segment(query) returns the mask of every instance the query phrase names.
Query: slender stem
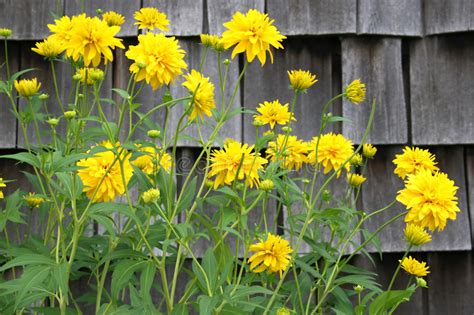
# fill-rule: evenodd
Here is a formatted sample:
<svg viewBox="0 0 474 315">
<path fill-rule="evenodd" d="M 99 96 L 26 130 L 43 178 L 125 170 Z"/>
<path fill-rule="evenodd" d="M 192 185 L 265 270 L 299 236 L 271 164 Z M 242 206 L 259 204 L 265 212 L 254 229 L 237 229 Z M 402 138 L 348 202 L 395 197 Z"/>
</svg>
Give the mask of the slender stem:
<svg viewBox="0 0 474 315">
<path fill-rule="evenodd" d="M 60 107 L 62 112 L 66 111 L 64 109 L 64 108 L 60 95 L 58 86 L 57 81 L 56 73 L 53 60 L 50 60 L 51 72 L 52 72 L 54 88 L 55 88 L 55 93 L 57 101 Z"/>
</svg>

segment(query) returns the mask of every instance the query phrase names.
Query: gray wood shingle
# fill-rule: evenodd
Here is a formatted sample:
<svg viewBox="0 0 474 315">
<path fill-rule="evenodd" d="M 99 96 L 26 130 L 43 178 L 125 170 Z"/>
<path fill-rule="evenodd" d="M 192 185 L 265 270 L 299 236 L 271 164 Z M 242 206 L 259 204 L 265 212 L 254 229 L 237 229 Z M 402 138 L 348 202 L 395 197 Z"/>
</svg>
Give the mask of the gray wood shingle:
<svg viewBox="0 0 474 315">
<path fill-rule="evenodd" d="M 448 1 L 440 0 L 424 0 L 424 15 L 425 31 L 426 35 L 469 31 L 474 29 L 474 2 L 470 0 L 452 0 Z"/>
<path fill-rule="evenodd" d="M 209 0 L 207 2 L 207 11 L 209 31 L 210 34 L 222 34 L 226 29 L 223 25 L 224 22 L 230 21 L 234 13 L 238 11 L 245 13 L 250 9 L 253 8 L 263 12 L 264 10 L 265 0 Z"/>
<path fill-rule="evenodd" d="M 12 112 L 12 105 L 10 99 L 4 94 L 0 94 L 0 148 L 14 148 L 16 144 L 17 121 Z M 10 76 L 19 70 L 19 44 L 14 42 L 7 43 L 9 58 Z M 5 62 L 5 53 L 4 44 L 3 40 L 0 44 L 0 68 L 0 80 L 7 80 L 7 74 Z M 13 87 L 13 96 L 16 97 L 15 89 Z M 16 100 L 14 104 L 18 104 Z"/>
</svg>

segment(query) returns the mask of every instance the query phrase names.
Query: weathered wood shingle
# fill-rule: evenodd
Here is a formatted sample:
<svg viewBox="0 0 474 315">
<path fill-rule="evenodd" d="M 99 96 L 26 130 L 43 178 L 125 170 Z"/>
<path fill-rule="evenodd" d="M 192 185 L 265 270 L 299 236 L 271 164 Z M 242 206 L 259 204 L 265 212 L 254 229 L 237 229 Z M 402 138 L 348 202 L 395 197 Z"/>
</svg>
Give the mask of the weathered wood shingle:
<svg viewBox="0 0 474 315">
<path fill-rule="evenodd" d="M 443 0 L 424 0 L 424 15 L 425 31 L 427 35 L 447 33 L 469 31 L 474 29 L 474 2 L 470 0 L 451 0 L 447 1 Z"/>
<path fill-rule="evenodd" d="M 14 148 L 16 144 L 17 121 L 12 112 L 12 105 L 10 99 L 4 94 L 0 94 L 0 148 Z M 9 58 L 10 76 L 19 70 L 19 44 L 12 42 L 7 43 Z M 6 70 L 4 42 L 0 42 L 0 64 L 2 65 L 0 68 L 0 80 L 7 80 L 7 72 Z M 13 87 L 13 96 L 16 97 L 16 93 Z M 17 104 L 16 99 L 14 104 Z"/>
<path fill-rule="evenodd" d="M 209 31 L 210 34 L 220 34 L 226 30 L 226 29 L 223 25 L 224 22 L 230 21 L 234 13 L 238 11 L 244 13 L 253 8 L 263 12 L 264 10 L 265 0 L 212 0 L 207 2 L 207 12 Z"/>
</svg>

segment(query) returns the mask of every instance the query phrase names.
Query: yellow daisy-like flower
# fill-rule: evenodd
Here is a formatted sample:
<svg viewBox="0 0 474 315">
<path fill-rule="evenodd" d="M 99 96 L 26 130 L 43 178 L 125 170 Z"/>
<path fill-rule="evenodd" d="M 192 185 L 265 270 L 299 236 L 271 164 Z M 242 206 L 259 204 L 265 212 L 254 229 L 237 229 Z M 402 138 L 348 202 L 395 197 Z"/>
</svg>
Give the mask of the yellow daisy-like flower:
<svg viewBox="0 0 474 315">
<path fill-rule="evenodd" d="M 414 246 L 420 246 L 425 244 L 431 241 L 432 237 L 431 236 L 428 232 L 426 232 L 424 228 L 415 224 L 410 223 L 406 225 L 406 227 L 404 231 L 405 238 L 408 243 Z"/>
<path fill-rule="evenodd" d="M 272 141 L 268 143 L 268 148 L 266 152 L 272 161 L 276 161 L 278 155 L 278 160 L 282 162 L 282 166 L 286 169 L 291 170 L 299 170 L 302 166 L 302 165 L 308 161 L 307 155 L 310 150 L 310 145 L 302 140 L 298 140 L 296 136 L 279 134 L 276 139 L 276 142 Z"/>
<path fill-rule="evenodd" d="M 162 166 L 168 173 L 171 168 L 171 156 L 165 151 L 152 147 L 148 146 L 140 147 L 139 152 L 146 153 L 143 155 L 141 155 L 131 162 L 134 165 L 140 169 L 145 173 L 150 175 L 158 171 Z M 159 158 L 159 164 L 157 162 Z"/>
<path fill-rule="evenodd" d="M 0 28 L 0 36 L 5 37 L 3 38 L 7 38 L 11 36 L 12 32 L 12 30 L 7 28 Z"/>
<path fill-rule="evenodd" d="M 287 240 L 281 238 L 281 236 L 275 235 L 268 233 L 266 241 L 260 240 L 260 242 L 249 247 L 249 251 L 254 253 L 248 260 L 251 272 L 259 273 L 265 271 L 271 274 L 271 273 L 280 272 L 280 275 L 287 269 L 291 260 L 291 254 L 293 251 Z"/>
<path fill-rule="evenodd" d="M 221 37 L 217 35 L 203 34 L 200 35 L 201 42 L 204 46 L 212 48 L 217 51 L 223 51 L 224 49 L 224 45 L 223 41 Z"/>
<path fill-rule="evenodd" d="M 316 79 L 316 75 L 313 74 L 308 71 L 304 71 L 300 69 L 301 70 L 294 70 L 288 71 L 288 74 L 290 82 L 291 87 L 295 90 L 302 91 L 306 90 L 319 81 Z"/>
<path fill-rule="evenodd" d="M 348 173 L 347 176 L 349 185 L 355 188 L 358 187 L 363 184 L 366 180 L 366 179 L 363 175 L 354 173 Z"/>
<path fill-rule="evenodd" d="M 0 188 L 4 188 L 6 187 L 6 185 L 3 179 L 3 178 L 0 177 Z M 0 199 L 3 199 L 4 198 L 4 194 L 2 190 L 0 189 Z"/>
<path fill-rule="evenodd" d="M 38 208 L 45 200 L 44 198 L 37 195 L 35 194 L 37 193 L 31 193 L 31 192 L 24 196 L 23 197 L 24 200 L 30 208 Z"/>
<path fill-rule="evenodd" d="M 273 62 L 273 55 L 271 49 L 272 46 L 277 49 L 283 49 L 282 42 L 286 37 L 279 32 L 277 28 L 273 25 L 274 21 L 269 19 L 268 15 L 260 12 L 254 9 L 250 9 L 245 15 L 238 11 L 233 15 L 232 20 L 223 24 L 228 29 L 221 35 L 226 49 L 236 45 L 232 53 L 232 58 L 241 53 L 246 52 L 248 62 L 252 62 L 257 56 L 263 67 L 266 61 L 266 54 L 268 50 L 272 64 Z"/>
<path fill-rule="evenodd" d="M 70 33 L 69 41 L 65 43 L 66 55 L 76 61 L 82 56 L 85 66 L 89 66 L 91 63 L 95 68 L 100 64 L 103 56 L 105 65 L 109 61 L 113 61 L 113 55 L 112 50 L 116 48 L 124 48 L 122 41 L 114 36 L 120 31 L 120 26 L 108 26 L 107 22 L 102 20 L 97 17 L 86 17 L 82 18 L 79 18 L 73 21 L 73 27 Z"/>
<path fill-rule="evenodd" d="M 135 74 L 135 81 L 145 80 L 154 90 L 163 85 L 173 83 L 176 76 L 181 75 L 183 69 L 188 68 L 184 60 L 185 51 L 181 49 L 177 40 L 173 37 L 167 37 L 163 34 L 154 34 L 150 32 L 138 36 L 139 45 L 129 46 L 129 50 L 126 53 L 126 57 L 134 61 L 130 67 L 130 71 Z"/>
<path fill-rule="evenodd" d="M 156 28 L 163 31 L 169 31 L 168 24 L 169 26 L 169 21 L 167 18 L 166 14 L 159 11 L 155 8 L 148 7 L 146 8 L 142 8 L 134 13 L 134 18 L 138 21 L 134 24 L 137 25 L 139 29 L 148 29 L 153 30 Z"/>
<path fill-rule="evenodd" d="M 121 170 L 120 162 L 118 159 L 114 162 L 117 156 L 112 150 L 98 152 L 94 156 L 78 161 L 77 165 L 81 167 L 78 171 L 78 175 L 81 179 L 84 186 L 83 190 L 90 199 L 94 202 L 105 202 L 114 200 L 116 196 L 124 194 L 125 188 L 133 174 L 133 169 L 129 161 L 128 154 L 124 150 L 119 157 L 123 162 L 123 169 Z M 99 145 L 111 150 L 113 146 L 108 140 Z M 122 179 L 122 170 L 125 178 L 125 185 Z"/>
<path fill-rule="evenodd" d="M 288 111 L 288 104 L 283 105 L 277 100 L 270 102 L 264 101 L 257 109 L 258 115 L 254 115 L 254 120 L 262 125 L 269 124 L 272 130 L 276 124 L 285 125 L 291 120 L 295 121 L 294 115 Z"/>
<path fill-rule="evenodd" d="M 360 81 L 362 80 L 358 79 L 353 81 L 346 87 L 344 95 L 349 101 L 355 104 L 359 104 L 365 100 L 366 90 L 365 84 Z"/>
<path fill-rule="evenodd" d="M 21 79 L 19 82 L 18 80 L 14 80 L 14 86 L 20 96 L 26 97 L 30 97 L 34 95 L 38 92 L 41 87 L 41 83 L 37 81 L 37 77 L 32 79 Z"/>
<path fill-rule="evenodd" d="M 458 204 L 456 194 L 458 187 L 454 186 L 454 181 L 450 180 L 446 174 L 440 172 L 432 173 L 430 170 L 422 169 L 415 174 L 409 175 L 405 183 L 405 188 L 399 191 L 396 199 L 407 207 L 408 212 L 404 222 L 413 223 L 423 227 L 427 227 L 433 232 L 437 227 L 439 231 L 444 229 L 448 219 L 456 220 L 456 213 L 461 211 L 456 204 Z"/>
<path fill-rule="evenodd" d="M 311 151 L 308 156 L 310 163 L 322 165 L 324 169 L 323 171 L 326 175 L 329 171 L 333 170 L 337 171 L 347 159 L 348 160 L 353 153 L 353 146 L 351 141 L 340 134 L 330 133 L 321 135 L 318 146 L 317 158 L 316 155 L 316 145 L 319 137 L 314 137 L 311 143 Z M 350 169 L 350 163 L 346 163 L 344 167 L 348 172 Z M 340 177 L 340 171 L 336 176 Z"/>
<path fill-rule="evenodd" d="M 142 198 L 145 203 L 149 203 L 158 201 L 160 197 L 160 190 L 158 189 L 152 188 L 146 191 L 142 194 Z"/>
<path fill-rule="evenodd" d="M 428 150 L 421 149 L 416 147 L 412 148 L 407 146 L 403 150 L 403 154 L 399 154 L 395 155 L 393 162 L 397 167 L 393 172 L 403 179 L 408 175 L 415 174 L 419 171 L 425 169 L 434 172 L 440 170 L 434 165 L 438 164 L 435 161 L 435 155 L 431 154 Z"/>
<path fill-rule="evenodd" d="M 223 149 L 213 151 L 210 160 L 211 164 L 210 166 L 209 177 L 216 176 L 214 183 L 214 187 L 215 189 L 224 184 L 230 185 L 236 180 L 241 180 L 245 178 L 246 185 L 252 187 L 259 184 L 260 181 L 258 171 L 263 169 L 264 164 L 268 163 L 268 161 L 260 156 L 260 154 L 253 153 L 254 146 L 248 146 L 248 144 L 242 144 L 236 141 L 232 140 L 226 142 Z"/>
<path fill-rule="evenodd" d="M 65 16 L 55 20 L 55 24 L 48 24 L 49 30 L 54 34 L 49 36 L 64 45 L 70 42 L 73 29 L 79 20 L 83 21 L 87 18 L 85 14 L 80 15 L 71 17 Z"/>
<path fill-rule="evenodd" d="M 367 158 L 373 158 L 375 155 L 378 149 L 371 144 L 365 143 L 362 147 L 362 155 Z"/>
<path fill-rule="evenodd" d="M 401 268 L 405 270 L 408 274 L 419 277 L 423 277 L 428 275 L 430 272 L 428 271 L 429 267 L 427 265 L 426 267 L 426 262 L 420 262 L 410 256 L 404 258 L 403 261 L 399 261 L 401 264 Z"/>
<path fill-rule="evenodd" d="M 202 119 L 204 118 L 204 114 L 209 117 L 213 116 L 211 110 L 215 108 L 214 91 L 214 86 L 210 79 L 204 76 L 200 73 L 193 69 L 190 73 L 184 76 L 186 81 L 181 84 L 188 89 L 191 94 L 193 94 L 193 108 L 191 113 L 189 117 L 190 120 L 194 120 L 198 116 Z"/>
<path fill-rule="evenodd" d="M 121 26 L 125 21 L 125 20 L 124 16 L 114 11 L 108 11 L 102 15 L 102 19 L 106 22 L 108 26 Z"/>
<path fill-rule="evenodd" d="M 55 58 L 59 55 L 64 51 L 64 47 L 62 43 L 62 42 L 55 38 L 50 36 L 50 37 L 46 38 L 44 41 L 36 43 L 36 47 L 33 47 L 32 50 L 33 51 L 47 58 L 51 59 Z"/>
<path fill-rule="evenodd" d="M 88 85 L 92 85 L 96 82 L 101 80 L 104 78 L 105 74 L 101 69 L 93 68 L 81 68 L 77 70 L 75 78 L 79 80 L 80 82 L 85 83 Z"/>
</svg>

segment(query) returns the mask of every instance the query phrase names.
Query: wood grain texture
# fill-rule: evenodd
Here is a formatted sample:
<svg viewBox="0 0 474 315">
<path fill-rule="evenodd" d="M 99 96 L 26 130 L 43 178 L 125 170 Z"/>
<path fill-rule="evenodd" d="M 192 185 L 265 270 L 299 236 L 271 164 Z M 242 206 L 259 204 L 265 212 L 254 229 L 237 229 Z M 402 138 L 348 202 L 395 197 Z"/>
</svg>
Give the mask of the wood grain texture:
<svg viewBox="0 0 474 315">
<path fill-rule="evenodd" d="M 0 148 L 13 148 L 16 146 L 17 126 L 17 122 L 12 111 L 12 105 L 10 99 L 4 94 L 0 94 Z M 9 42 L 7 43 L 9 58 L 10 75 L 11 75 L 19 70 L 19 44 L 15 42 Z M 5 48 L 3 40 L 0 44 L 0 65 L 0 80 L 7 80 L 7 74 L 5 62 Z M 16 97 L 15 89 L 13 87 L 13 96 Z M 17 103 L 15 100 L 15 107 L 17 107 Z"/>
<path fill-rule="evenodd" d="M 209 31 L 210 34 L 222 34 L 226 29 L 223 25 L 224 22 L 230 21 L 234 13 L 238 11 L 245 13 L 250 9 L 255 9 L 264 13 L 265 1 L 263 0 L 207 0 L 207 12 Z"/>
<path fill-rule="evenodd" d="M 474 119 L 474 107 L 472 103 L 474 92 L 472 85 L 474 70 L 474 56 L 472 52 L 474 48 L 474 34 L 463 34 L 454 36 L 447 36 L 427 37 L 422 40 L 413 40 L 410 47 L 410 85 L 412 133 L 414 144 L 453 144 L 474 143 Z"/>
<path fill-rule="evenodd" d="M 413 36 L 423 36 L 422 11 L 422 0 L 358 0 L 358 34 L 373 34 L 390 35 Z"/>
<path fill-rule="evenodd" d="M 449 220 L 443 232 L 433 234 L 433 241 L 415 250 L 427 251 L 466 250 L 471 249 L 471 232 L 469 224 L 469 219 L 467 199 L 467 189 L 465 179 L 463 147 L 436 147 L 428 149 L 437 156 L 438 167 L 451 178 L 459 188 L 457 194 L 460 210 L 455 221 Z M 402 147 L 380 147 L 374 160 L 369 162 L 367 181 L 362 190 L 362 197 L 363 207 L 369 213 L 376 209 L 380 209 L 394 200 L 398 191 L 404 188 L 402 180 L 392 173 L 395 168 L 392 162 L 396 154 L 402 153 Z M 401 252 L 406 250 L 406 243 L 404 239 L 403 232 L 405 225 L 403 217 L 384 229 L 379 236 L 383 252 Z M 366 225 L 373 232 L 382 224 L 406 209 L 402 204 L 397 202 L 392 208 L 381 213 Z"/>
<path fill-rule="evenodd" d="M 293 0 L 290 2 L 283 0 L 272 0 L 267 2 L 267 11 L 271 19 L 275 19 L 275 24 L 280 31 L 286 35 L 318 35 L 333 34 L 356 33 L 357 19 L 357 0 Z"/>
<path fill-rule="evenodd" d="M 474 229 L 472 224 L 474 216 L 474 147 L 465 147 L 466 170 L 467 182 L 467 191 L 469 203 L 468 207 L 470 212 L 471 224 L 472 241 L 474 242 Z"/>
<path fill-rule="evenodd" d="M 108 11 L 114 11 L 124 16 L 126 22 L 121 27 L 120 32 L 116 35 L 121 37 L 128 36 L 136 36 L 138 32 L 137 27 L 134 23 L 133 13 L 140 9 L 140 1 L 131 1 L 101 0 L 88 0 L 84 1 L 80 0 L 67 0 L 65 3 L 65 15 L 69 16 L 85 12 L 87 15 L 96 16 L 97 9 L 101 9 L 104 13 Z"/>
<path fill-rule="evenodd" d="M 374 144 L 407 143 L 407 114 L 403 81 L 401 40 L 396 38 L 358 38 L 346 38 L 342 40 L 342 80 L 344 87 L 354 80 L 359 78 L 366 83 L 367 94 L 364 102 L 358 105 L 354 105 L 345 98 L 343 102 L 343 116 L 352 121 L 343 123 L 343 134 L 357 143 L 361 141 L 369 119 L 373 98 L 376 98 L 377 107 L 372 126 L 366 141 Z"/>
<path fill-rule="evenodd" d="M 448 1 L 438 0 L 426 0 L 424 3 L 424 14 L 425 32 L 427 35 L 469 31 L 474 29 L 474 3 L 470 0 L 452 0 Z"/>
<path fill-rule="evenodd" d="M 310 41 L 299 38 L 290 38 L 284 42 L 285 51 L 274 51 L 274 64 L 268 63 L 262 68 L 258 60 L 250 64 L 244 80 L 244 106 L 248 109 L 255 111 L 259 104 L 268 101 L 278 100 L 283 104 L 289 103 L 290 110 L 294 93 L 289 88 L 288 70 L 299 69 L 308 70 L 316 75 L 319 81 L 309 89 L 307 94 L 300 94 L 295 107 L 295 117 L 297 121 L 292 123 L 293 134 L 307 141 L 317 134 L 319 130 L 321 113 L 325 103 L 332 97 L 332 54 L 337 48 L 337 43 L 325 39 Z M 254 117 L 250 114 L 246 114 L 244 118 L 244 141 L 253 143 L 255 139 L 255 128 L 252 124 Z M 269 129 L 261 127 L 261 132 Z"/>
<path fill-rule="evenodd" d="M 203 0 L 143 0 L 143 4 L 142 7 L 156 7 L 161 12 L 166 13 L 170 22 L 169 29 L 171 30 L 166 34 L 180 36 L 187 36 L 198 35 L 203 32 Z"/>
<path fill-rule="evenodd" d="M 14 0 L 5 0 L 0 2 L 0 20 L 1 27 L 7 27 L 13 30 L 11 39 L 22 40 L 43 39 L 49 35 L 49 30 L 46 24 L 54 22 L 54 14 L 62 16 L 63 10 L 63 0 L 46 0 L 42 1 L 32 0 L 24 0 L 20 1 Z"/>
</svg>

